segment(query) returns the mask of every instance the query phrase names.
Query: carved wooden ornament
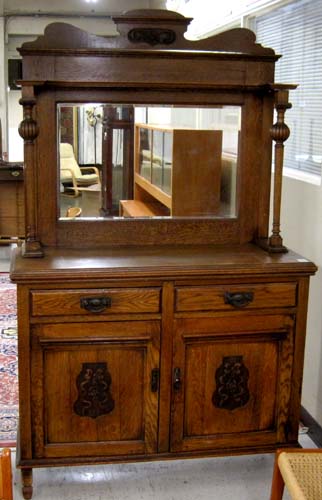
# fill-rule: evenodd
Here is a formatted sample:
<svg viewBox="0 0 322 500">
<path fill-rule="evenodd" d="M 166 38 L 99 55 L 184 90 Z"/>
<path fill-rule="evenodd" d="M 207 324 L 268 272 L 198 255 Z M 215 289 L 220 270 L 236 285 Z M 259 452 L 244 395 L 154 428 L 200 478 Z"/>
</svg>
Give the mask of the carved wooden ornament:
<svg viewBox="0 0 322 500">
<path fill-rule="evenodd" d="M 81 371 L 77 377 L 76 382 L 78 393 L 78 398 L 74 405 L 74 411 L 78 416 L 96 418 L 102 415 L 110 413 L 114 408 L 115 404 L 110 392 L 110 387 L 112 380 L 107 368 L 107 362 L 101 363 L 83 363 Z"/>
<path fill-rule="evenodd" d="M 155 48 L 166 47 L 170 45 L 172 50 L 189 50 L 216 51 L 228 53 L 255 55 L 272 57 L 274 61 L 277 57 L 273 49 L 264 47 L 257 43 L 255 34 L 251 30 L 244 28 L 234 28 L 225 32 L 217 34 L 208 38 L 194 41 L 187 39 L 184 35 L 191 20 L 175 12 L 154 10 L 133 10 L 119 16 L 112 16 L 120 36 L 104 37 L 88 33 L 77 27 L 63 23 L 53 23 L 47 26 L 43 35 L 39 36 L 35 41 L 25 42 L 19 52 L 23 54 L 50 49 L 52 50 L 71 49 L 75 52 L 79 51 L 100 49 L 127 49 L 134 50 L 146 47 Z"/>
<path fill-rule="evenodd" d="M 249 376 L 249 372 L 246 366 L 244 365 L 242 356 L 229 356 L 227 357 L 223 357 L 222 363 L 216 371 L 215 377 L 216 385 L 216 389 L 213 395 L 212 401 L 215 407 L 230 410 L 244 406 L 249 400 L 248 380 Z"/>
</svg>

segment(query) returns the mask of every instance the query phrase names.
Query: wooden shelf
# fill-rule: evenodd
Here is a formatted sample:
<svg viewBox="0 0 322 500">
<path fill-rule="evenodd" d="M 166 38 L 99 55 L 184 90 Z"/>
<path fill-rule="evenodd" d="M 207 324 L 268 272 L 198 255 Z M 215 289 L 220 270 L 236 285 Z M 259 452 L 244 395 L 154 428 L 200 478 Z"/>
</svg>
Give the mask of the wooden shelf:
<svg viewBox="0 0 322 500">
<path fill-rule="evenodd" d="M 170 209 L 170 216 L 205 216 L 218 215 L 220 210 L 220 192 L 222 141 L 222 130 L 205 130 L 165 127 L 141 124 L 136 124 L 135 141 L 136 148 L 135 157 L 134 198 L 143 201 L 155 199 Z M 164 136 L 157 141 L 164 145 L 168 136 L 168 144 L 172 144 L 171 157 L 166 159 L 165 146 L 156 155 L 154 151 L 157 133 Z M 150 149 L 145 149 L 142 138 L 145 130 L 149 132 L 145 140 L 150 141 Z M 169 189 L 170 195 L 165 191 Z M 162 185 L 166 183 L 166 189 Z M 167 182 L 163 181 L 167 177 Z"/>
<path fill-rule="evenodd" d="M 164 215 L 164 216 L 168 215 L 167 211 L 161 205 L 157 203 L 153 203 L 143 202 L 139 200 L 120 200 L 120 216 L 129 217 L 150 217 Z"/>
</svg>

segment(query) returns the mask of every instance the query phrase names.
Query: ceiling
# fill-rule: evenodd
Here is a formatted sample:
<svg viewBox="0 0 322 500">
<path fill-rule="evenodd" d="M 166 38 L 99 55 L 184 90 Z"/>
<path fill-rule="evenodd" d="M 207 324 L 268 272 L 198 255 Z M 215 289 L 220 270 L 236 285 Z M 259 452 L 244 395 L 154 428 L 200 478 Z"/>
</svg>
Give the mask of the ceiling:
<svg viewBox="0 0 322 500">
<path fill-rule="evenodd" d="M 150 8 L 159 9 L 166 9 L 166 0 L 98 0 L 90 2 L 86 0 L 22 0 L 0 0 L 0 15 L 8 16 L 25 15 L 46 15 L 44 14 L 57 15 L 107 16 L 124 12 L 133 9 L 146 9 Z"/>
</svg>

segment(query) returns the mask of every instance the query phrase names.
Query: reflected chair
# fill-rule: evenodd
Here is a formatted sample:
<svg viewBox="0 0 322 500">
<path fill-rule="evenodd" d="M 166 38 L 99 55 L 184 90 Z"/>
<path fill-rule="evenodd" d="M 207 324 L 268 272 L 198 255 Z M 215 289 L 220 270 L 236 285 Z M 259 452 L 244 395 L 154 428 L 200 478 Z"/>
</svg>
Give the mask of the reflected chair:
<svg viewBox="0 0 322 500">
<path fill-rule="evenodd" d="M 0 500 L 12 500 L 13 496 L 12 489 L 12 474 L 11 457 L 11 453 L 10 449 L 6 448 L 0 452 Z"/>
<path fill-rule="evenodd" d="M 93 166 L 79 167 L 79 166 L 75 158 L 74 151 L 72 145 L 68 143 L 60 143 L 60 181 L 66 191 L 72 190 L 75 197 L 80 195 L 80 189 L 95 185 L 100 185 L 100 178 L 98 169 Z M 87 174 L 83 173 L 84 170 L 89 171 L 93 171 L 93 173 Z"/>
<path fill-rule="evenodd" d="M 292 500 L 322 500 L 322 449 L 297 449 L 282 449 L 276 451 L 271 492 L 271 500 L 282 500 L 285 485 Z"/>
<path fill-rule="evenodd" d="M 79 217 L 81 216 L 82 212 L 82 208 L 80 207 L 68 207 L 67 211 L 66 212 L 66 217 L 72 218 Z"/>
</svg>

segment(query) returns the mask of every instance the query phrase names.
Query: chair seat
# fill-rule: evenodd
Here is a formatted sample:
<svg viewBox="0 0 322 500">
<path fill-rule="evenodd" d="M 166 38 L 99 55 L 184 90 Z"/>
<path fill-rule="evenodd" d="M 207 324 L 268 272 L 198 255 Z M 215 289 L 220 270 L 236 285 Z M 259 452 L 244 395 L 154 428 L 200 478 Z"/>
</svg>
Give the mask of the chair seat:
<svg viewBox="0 0 322 500">
<path fill-rule="evenodd" d="M 78 185 L 91 185 L 95 183 L 98 183 L 99 179 L 99 177 L 95 174 L 84 174 L 80 177 L 77 177 L 76 180 Z"/>
<path fill-rule="evenodd" d="M 80 207 L 69 207 L 66 212 L 66 217 L 72 218 L 79 217 L 82 213 L 82 208 Z"/>
<path fill-rule="evenodd" d="M 278 457 L 278 466 L 283 479 L 292 499 L 301 500 L 322 500 L 322 455 L 321 451 L 307 453 L 299 451 L 295 452 L 281 452 Z"/>
<path fill-rule="evenodd" d="M 87 187 L 95 184 L 100 186 L 100 178 L 98 168 L 93 166 L 80 167 L 77 162 L 74 155 L 73 146 L 68 143 L 60 143 L 60 181 L 63 186 L 74 189 L 75 196 L 79 195 L 78 187 Z M 83 170 L 88 171 L 94 171 L 94 173 L 83 173 Z"/>
<path fill-rule="evenodd" d="M 76 179 L 78 185 L 82 184 L 85 185 L 91 185 L 97 183 L 98 183 L 99 178 L 98 177 L 96 174 L 85 174 L 80 177 L 76 177 L 75 179 Z M 62 181 L 64 184 L 69 182 L 72 183 L 72 177 L 66 176 L 63 177 Z"/>
</svg>

